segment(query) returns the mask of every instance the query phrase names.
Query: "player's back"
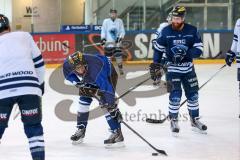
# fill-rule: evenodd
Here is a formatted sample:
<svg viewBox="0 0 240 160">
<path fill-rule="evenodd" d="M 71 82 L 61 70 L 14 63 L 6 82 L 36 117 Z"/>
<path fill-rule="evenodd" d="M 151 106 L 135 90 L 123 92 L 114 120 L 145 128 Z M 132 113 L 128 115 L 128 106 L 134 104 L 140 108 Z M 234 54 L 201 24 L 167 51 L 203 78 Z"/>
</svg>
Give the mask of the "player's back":
<svg viewBox="0 0 240 160">
<path fill-rule="evenodd" d="M 35 69 L 33 59 L 35 58 L 32 53 L 40 50 L 34 50 L 32 43 L 34 43 L 30 34 L 26 32 L 10 32 L 4 34 L 0 36 L 0 74 L 0 98 L 3 98 L 11 96 L 17 96 L 21 94 L 28 94 L 32 93 L 34 94 L 41 95 L 41 91 L 39 88 L 39 82 L 37 74 Z"/>
<path fill-rule="evenodd" d="M 32 70 L 34 65 L 33 64 L 33 58 L 31 52 L 32 52 L 30 37 L 31 39 L 31 35 L 26 32 L 9 32 L 0 36 L 0 51 L 1 49 L 0 55 L 0 59 L 1 65 L 0 69 L 1 73 L 17 70 L 22 69 L 30 68 Z"/>
</svg>

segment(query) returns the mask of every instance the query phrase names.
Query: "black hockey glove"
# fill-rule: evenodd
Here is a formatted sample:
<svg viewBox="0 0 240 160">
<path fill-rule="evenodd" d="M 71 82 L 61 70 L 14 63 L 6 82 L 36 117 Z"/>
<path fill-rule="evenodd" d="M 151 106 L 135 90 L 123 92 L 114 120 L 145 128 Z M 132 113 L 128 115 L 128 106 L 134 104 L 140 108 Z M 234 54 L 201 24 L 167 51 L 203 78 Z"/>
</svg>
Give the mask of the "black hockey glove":
<svg viewBox="0 0 240 160">
<path fill-rule="evenodd" d="M 226 53 L 225 61 L 228 66 L 232 66 L 231 65 L 234 61 L 236 56 L 235 53 L 230 50 Z"/>
<path fill-rule="evenodd" d="M 87 86 L 80 84 L 78 84 L 75 86 L 79 88 L 79 94 L 80 96 L 93 97 L 99 100 L 103 95 L 103 94 L 98 88 L 94 87 Z"/>
<path fill-rule="evenodd" d="M 111 105 L 105 104 L 101 106 L 101 108 L 106 109 L 110 115 L 112 119 L 114 119 L 118 121 L 118 123 L 121 123 L 123 119 L 122 115 L 117 106 L 117 104 Z"/>
<path fill-rule="evenodd" d="M 116 43 L 120 43 L 122 40 L 122 38 L 118 37 L 117 38 L 115 42 Z"/>
<path fill-rule="evenodd" d="M 42 95 L 44 95 L 45 91 L 45 83 L 44 81 L 41 85 L 40 83 L 40 88 L 42 92 Z"/>
<path fill-rule="evenodd" d="M 159 80 L 157 79 L 161 79 L 162 75 L 164 74 L 163 65 L 159 63 L 151 63 L 149 67 L 151 79 L 154 81 Z"/>
<path fill-rule="evenodd" d="M 101 44 L 103 47 L 106 43 L 106 39 L 105 38 L 101 40 Z"/>
<path fill-rule="evenodd" d="M 186 47 L 182 45 L 177 45 L 179 46 L 174 46 L 176 47 L 172 48 L 173 54 L 174 52 L 172 60 L 174 64 L 176 64 L 181 63 L 184 58 L 186 55 L 187 54 Z"/>
</svg>

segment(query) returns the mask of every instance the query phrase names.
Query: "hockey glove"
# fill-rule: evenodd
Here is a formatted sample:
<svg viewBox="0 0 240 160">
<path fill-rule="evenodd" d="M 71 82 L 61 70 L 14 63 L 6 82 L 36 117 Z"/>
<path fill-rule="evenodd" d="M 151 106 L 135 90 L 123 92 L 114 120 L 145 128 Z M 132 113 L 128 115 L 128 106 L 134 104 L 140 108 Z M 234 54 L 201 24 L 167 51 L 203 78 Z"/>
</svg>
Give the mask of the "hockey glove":
<svg viewBox="0 0 240 160">
<path fill-rule="evenodd" d="M 106 39 L 105 38 L 101 40 L 101 44 L 103 47 L 106 43 Z"/>
<path fill-rule="evenodd" d="M 118 108 L 117 109 L 117 104 L 111 105 L 105 104 L 101 106 L 102 109 L 106 109 L 110 115 L 112 119 L 119 121 L 117 122 L 120 123 L 121 123 L 123 119 L 122 115 Z"/>
<path fill-rule="evenodd" d="M 79 94 L 80 96 L 93 97 L 99 100 L 103 95 L 103 93 L 97 88 L 85 86 L 80 85 L 76 85 L 79 89 Z"/>
<path fill-rule="evenodd" d="M 117 38 L 115 42 L 116 43 L 120 43 L 122 40 L 122 38 L 118 37 Z"/>
<path fill-rule="evenodd" d="M 42 92 L 42 95 L 44 95 L 45 91 L 45 84 L 44 81 L 41 85 L 40 83 L 40 88 Z"/>
<path fill-rule="evenodd" d="M 225 61 L 228 66 L 232 66 L 231 65 L 234 61 L 236 56 L 235 53 L 230 50 L 226 53 Z"/>
<path fill-rule="evenodd" d="M 164 73 L 163 67 L 162 64 L 158 63 L 151 63 L 149 67 L 151 79 L 154 81 L 159 80 L 157 79 L 161 79 L 161 78 Z"/>
</svg>

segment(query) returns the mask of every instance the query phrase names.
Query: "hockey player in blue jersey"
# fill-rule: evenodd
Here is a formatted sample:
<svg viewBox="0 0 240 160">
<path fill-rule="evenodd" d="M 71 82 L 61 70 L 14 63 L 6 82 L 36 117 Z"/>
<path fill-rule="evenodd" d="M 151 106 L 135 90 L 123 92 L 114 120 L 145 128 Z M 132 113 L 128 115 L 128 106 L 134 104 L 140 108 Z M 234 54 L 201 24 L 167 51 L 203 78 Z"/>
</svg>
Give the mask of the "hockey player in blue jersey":
<svg viewBox="0 0 240 160">
<path fill-rule="evenodd" d="M 199 34 L 197 28 L 184 22 L 186 11 L 185 7 L 181 6 L 176 6 L 172 12 L 172 24 L 164 28 L 156 41 L 153 43 L 154 47 L 154 53 L 153 62 L 150 66 L 150 73 L 153 80 L 161 78 L 162 74 L 162 67 L 161 60 L 163 53 L 166 53 L 167 61 L 168 80 L 171 84 L 171 89 L 169 97 L 169 116 L 171 124 L 171 130 L 176 136 L 180 129 L 178 125 L 178 115 L 182 93 L 182 89 L 181 85 L 183 85 L 188 104 L 188 109 L 191 121 L 191 126 L 200 131 L 206 133 L 207 126 L 200 122 L 199 117 L 198 90 L 199 90 L 198 82 L 193 63 L 193 58 L 197 58 L 202 54 L 203 50 L 203 45 Z"/>
<path fill-rule="evenodd" d="M 65 79 L 76 85 L 79 89 L 79 94 L 80 96 L 79 101 L 79 105 L 77 117 L 77 131 L 70 137 L 74 144 L 78 144 L 82 142 L 85 135 L 87 124 L 88 124 L 89 108 L 93 97 L 100 101 L 98 102 L 103 110 L 107 111 L 107 114 L 105 116 L 110 128 L 112 133 L 109 139 L 105 140 L 104 143 L 107 147 L 119 147 L 123 146 L 124 139 L 121 130 L 121 126 L 122 116 L 119 110 L 115 101 L 115 90 L 117 82 L 118 76 L 113 66 L 106 56 L 85 54 L 77 52 L 68 57 L 65 61 L 63 66 L 63 70 Z"/>
</svg>

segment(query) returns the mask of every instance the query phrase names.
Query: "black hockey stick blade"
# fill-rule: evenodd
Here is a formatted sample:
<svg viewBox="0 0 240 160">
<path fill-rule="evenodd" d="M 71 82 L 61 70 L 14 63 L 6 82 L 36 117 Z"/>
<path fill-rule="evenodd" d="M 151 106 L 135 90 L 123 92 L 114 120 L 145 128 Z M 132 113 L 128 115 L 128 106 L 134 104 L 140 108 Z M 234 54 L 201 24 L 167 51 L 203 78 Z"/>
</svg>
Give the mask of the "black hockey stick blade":
<svg viewBox="0 0 240 160">
<path fill-rule="evenodd" d="M 160 122 L 160 124 L 165 122 L 167 119 L 167 117 L 166 117 L 163 119 L 157 120 L 159 119 L 146 118 L 146 122 L 148 123 L 159 124 Z"/>
<path fill-rule="evenodd" d="M 158 149 L 155 147 L 149 142 L 144 138 L 136 131 L 130 126 L 126 123 L 127 122 L 122 121 L 123 124 L 134 133 L 141 139 L 146 143 L 153 149 L 157 152 L 163 155 L 167 156 L 167 153 L 163 150 Z"/>
</svg>

